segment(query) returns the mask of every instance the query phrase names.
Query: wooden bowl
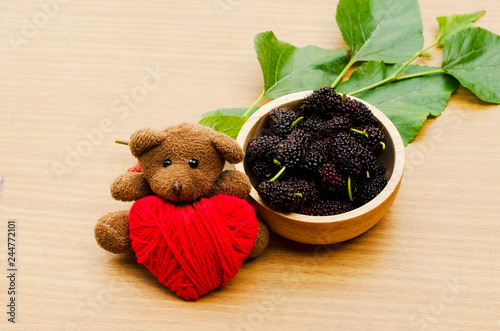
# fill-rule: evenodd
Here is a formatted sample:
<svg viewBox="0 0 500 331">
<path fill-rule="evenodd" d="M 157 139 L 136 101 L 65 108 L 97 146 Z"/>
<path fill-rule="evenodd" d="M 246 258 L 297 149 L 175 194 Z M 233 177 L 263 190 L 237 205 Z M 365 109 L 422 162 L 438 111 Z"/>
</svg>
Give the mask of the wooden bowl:
<svg viewBox="0 0 500 331">
<path fill-rule="evenodd" d="M 308 244 L 330 244 L 344 241 L 355 237 L 367 231 L 381 220 L 392 204 L 398 192 L 402 178 L 404 166 L 404 146 L 400 134 L 392 122 L 380 111 L 373 106 L 355 97 L 350 97 L 364 103 L 373 113 L 376 119 L 381 125 L 386 136 L 386 148 L 381 154 L 381 160 L 386 164 L 388 183 L 381 193 L 368 203 L 347 213 L 329 216 L 310 216 L 301 214 L 281 212 L 273 209 L 262 200 L 255 189 L 259 182 L 251 172 L 246 161 L 235 166 L 237 170 L 245 172 L 249 177 L 253 187 L 250 194 L 249 201 L 255 208 L 257 214 L 268 226 L 271 230 L 280 235 L 291 240 Z M 268 120 L 268 114 L 274 107 L 284 107 L 294 110 L 298 109 L 306 96 L 312 93 L 312 91 L 304 91 L 290 94 L 274 100 L 266 104 L 253 114 L 243 126 L 237 138 L 238 142 L 245 152 L 248 144 L 251 140 L 258 136 Z"/>
</svg>

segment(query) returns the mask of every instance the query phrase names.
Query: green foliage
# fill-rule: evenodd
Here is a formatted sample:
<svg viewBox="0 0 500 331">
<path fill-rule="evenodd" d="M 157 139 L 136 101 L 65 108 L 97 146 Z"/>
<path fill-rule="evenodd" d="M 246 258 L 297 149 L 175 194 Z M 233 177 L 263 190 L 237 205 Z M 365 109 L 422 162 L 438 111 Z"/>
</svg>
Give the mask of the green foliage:
<svg viewBox="0 0 500 331">
<path fill-rule="evenodd" d="M 263 96 L 270 98 L 276 98 L 291 93 L 305 90 L 316 89 L 328 85 L 337 78 L 346 62 L 347 49 L 337 49 L 329 50 L 310 45 L 302 48 L 299 48 L 285 42 L 278 40 L 272 31 L 267 32 L 259 33 L 254 39 L 257 56 L 259 62 L 262 70 L 264 81 L 264 87 Z"/>
<path fill-rule="evenodd" d="M 402 136 L 405 145 L 415 138 L 424 121 L 430 116 L 439 116 L 446 106 L 451 95 L 460 84 L 468 88 L 481 99 L 489 102 L 500 103 L 500 37 L 489 31 L 474 27 L 474 23 L 485 11 L 480 11 L 473 13 L 438 17 L 439 33 L 437 40 L 426 48 L 422 49 L 423 41 L 421 17 L 417 0 L 340 0 L 337 7 L 336 21 L 352 56 L 347 63 L 347 49 L 324 49 L 311 45 L 300 48 L 277 39 L 273 32 L 269 31 L 255 35 L 255 48 L 264 78 L 263 91 L 261 95 L 249 109 L 239 108 L 221 109 L 203 114 L 200 123 L 235 137 L 248 116 L 254 112 L 256 106 L 264 97 L 276 98 L 292 92 L 317 89 L 324 86 L 337 86 L 353 63 L 366 61 L 353 72 L 349 80 L 339 85 L 337 91 L 355 95 L 380 109 L 393 121 Z M 425 55 L 427 50 L 439 44 L 443 44 L 443 62 L 441 68 L 410 65 L 413 60 Z"/>
<path fill-rule="evenodd" d="M 234 139 L 236 139 L 239 132 L 246 121 L 247 117 L 246 116 L 226 115 L 215 115 L 202 118 L 199 122 L 199 124 L 209 127 L 219 132 L 222 132 Z"/>
<path fill-rule="evenodd" d="M 340 0 L 337 7 L 336 19 L 345 42 L 351 50 L 353 62 L 362 61 L 383 61 L 387 63 L 396 63 L 406 61 L 422 48 L 423 43 L 422 24 L 417 0 Z"/>
<path fill-rule="evenodd" d="M 396 126 L 402 137 L 405 146 L 415 138 L 423 123 L 430 116 L 439 116 L 446 106 L 451 95 L 459 85 L 454 78 L 444 74 L 434 74 L 432 75 L 424 75 L 415 78 L 396 81 L 361 93 L 357 96 L 376 107 L 387 115 Z M 380 61 L 366 62 L 356 70 L 347 82 L 339 86 L 338 90 L 347 93 L 356 90 L 361 86 L 367 86 L 391 76 L 402 65 L 398 64 L 387 65 Z M 412 65 L 405 68 L 401 76 L 432 72 L 440 68 Z"/>
<path fill-rule="evenodd" d="M 248 108 L 221 108 L 223 109 L 219 109 L 206 112 L 201 115 L 201 118 L 210 117 L 208 116 L 227 115 L 244 116 Z M 247 115 L 251 116 L 254 112 L 258 110 L 258 107 L 256 107 Z"/>
<path fill-rule="evenodd" d="M 437 39 L 437 43 L 442 44 L 445 39 L 463 29 L 474 26 L 474 22 L 482 15 L 486 12 L 484 11 L 480 11 L 468 14 L 446 16 L 436 17 L 439 24 L 439 34 Z"/>
<path fill-rule="evenodd" d="M 500 103 L 500 36 L 481 28 L 474 27 L 462 30 L 451 36 L 444 41 L 443 48 L 443 58 L 442 69 L 447 73 L 454 76 L 464 86 L 468 88 L 481 99 L 488 102 L 496 103 Z"/>
</svg>

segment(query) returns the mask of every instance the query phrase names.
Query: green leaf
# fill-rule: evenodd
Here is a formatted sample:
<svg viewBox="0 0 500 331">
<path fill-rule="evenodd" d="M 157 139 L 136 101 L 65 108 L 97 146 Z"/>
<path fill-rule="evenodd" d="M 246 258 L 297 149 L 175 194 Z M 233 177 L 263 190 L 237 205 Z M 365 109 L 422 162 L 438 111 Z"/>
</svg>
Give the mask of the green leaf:
<svg viewBox="0 0 500 331">
<path fill-rule="evenodd" d="M 211 128 L 215 130 L 226 134 L 232 138 L 236 140 L 238 134 L 247 119 L 247 115 L 243 117 L 234 115 L 215 115 L 202 118 L 198 124 L 200 124 Z"/>
<path fill-rule="evenodd" d="M 445 39 L 443 46 L 443 59 L 442 66 L 443 70 L 458 79 L 461 84 L 471 90 L 476 96 L 485 101 L 495 103 L 500 103 L 500 36 L 481 28 L 474 27 L 464 29 Z"/>
<path fill-rule="evenodd" d="M 486 12 L 484 11 L 480 11 L 472 13 L 457 15 L 446 16 L 436 17 L 439 24 L 439 34 L 437 39 L 437 43 L 442 44 L 445 39 L 463 29 L 474 26 L 474 22 L 482 15 Z"/>
<path fill-rule="evenodd" d="M 389 83 L 362 93 L 355 95 L 373 105 L 386 114 L 396 126 L 403 139 L 405 146 L 415 138 L 423 123 L 430 116 L 439 116 L 446 106 L 451 95 L 459 85 L 454 78 L 444 74 L 435 74 Z M 358 68 L 351 76 L 349 81 L 339 86 L 339 91 L 349 92 L 379 81 L 390 76 L 398 69 L 401 65 L 386 65 L 382 62 L 367 62 Z M 434 71 L 440 68 L 411 65 L 403 70 L 403 74 L 414 74 Z"/>
<path fill-rule="evenodd" d="M 341 49 L 332 50 L 328 49 L 324 49 L 311 45 L 301 48 L 292 45 L 282 41 L 278 40 L 272 31 L 268 31 L 259 34 L 255 36 L 255 48 L 258 60 L 262 69 L 264 80 L 264 96 L 270 98 L 276 98 L 294 92 L 315 89 L 329 85 L 336 79 L 345 65 L 346 61 L 347 50 Z"/>
<path fill-rule="evenodd" d="M 351 75 L 349 79 L 341 84 L 336 88 L 337 92 L 343 92 L 350 93 L 371 85 L 381 81 L 391 76 L 395 71 L 401 67 L 401 64 L 386 64 L 382 61 L 370 61 L 366 62 L 357 68 Z"/>
<path fill-rule="evenodd" d="M 387 63 L 396 63 L 406 61 L 422 48 L 423 44 L 422 23 L 417 0 L 340 0 L 337 7 L 336 19 L 344 40 L 351 50 L 353 61 L 383 61 Z"/>
<path fill-rule="evenodd" d="M 210 117 L 208 116 L 224 115 L 228 115 L 243 116 L 248 109 L 249 108 L 221 108 L 223 109 L 219 109 L 206 112 L 201 115 L 201 118 Z M 255 107 L 249 114 L 248 117 L 252 115 L 255 111 L 259 109 L 259 107 Z"/>
</svg>

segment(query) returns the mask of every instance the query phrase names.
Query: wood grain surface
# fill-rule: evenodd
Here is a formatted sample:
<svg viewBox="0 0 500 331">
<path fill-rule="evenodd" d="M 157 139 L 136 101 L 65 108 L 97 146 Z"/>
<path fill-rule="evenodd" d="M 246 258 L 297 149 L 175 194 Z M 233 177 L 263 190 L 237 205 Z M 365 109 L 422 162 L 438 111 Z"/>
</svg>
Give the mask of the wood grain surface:
<svg viewBox="0 0 500 331">
<path fill-rule="evenodd" d="M 426 122 L 417 139 L 405 149 L 407 165 L 400 192 L 389 212 L 375 227 L 353 240 L 329 246 L 313 246 L 295 243 L 273 234 L 269 247 L 261 256 L 244 264 L 227 286 L 193 302 L 185 302 L 171 293 L 134 260 L 134 255 L 113 255 L 97 247 L 92 230 L 98 218 L 106 212 L 130 208 L 130 204 L 113 201 L 108 190 L 112 180 L 135 162 L 127 147 L 113 143 L 116 138 L 127 139 L 135 129 L 146 127 L 160 128 L 185 121 L 196 123 L 203 112 L 219 108 L 250 106 L 262 90 L 262 75 L 253 49 L 253 35 L 271 29 L 279 38 L 298 46 L 313 44 L 326 48 L 346 48 L 334 19 L 337 1 L 258 0 L 94 1 L 17 0 L 3 1 L 0 15 L 0 175 L 4 184 L 0 204 L 0 280 L 0 329 L 43 330 L 500 330 L 500 174 L 499 106 L 484 103 L 462 86 L 455 92 L 442 116 Z M 487 10 L 477 24 L 500 35 L 500 1 L 420 0 L 426 46 L 432 43 L 437 34 L 436 16 Z M 16 220 L 16 324 L 8 323 L 7 220 Z M 440 65 L 440 49 L 432 49 L 433 58 L 420 61 L 430 65 Z"/>
</svg>

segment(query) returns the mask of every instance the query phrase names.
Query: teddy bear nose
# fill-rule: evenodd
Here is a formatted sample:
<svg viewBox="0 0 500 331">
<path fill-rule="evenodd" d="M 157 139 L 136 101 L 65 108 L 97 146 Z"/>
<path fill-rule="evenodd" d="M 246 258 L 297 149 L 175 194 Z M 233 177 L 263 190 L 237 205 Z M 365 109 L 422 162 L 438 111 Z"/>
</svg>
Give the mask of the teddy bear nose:
<svg viewBox="0 0 500 331">
<path fill-rule="evenodd" d="M 172 183 L 172 190 L 175 195 L 179 195 L 181 193 L 182 189 L 182 183 L 179 181 Z"/>
</svg>

